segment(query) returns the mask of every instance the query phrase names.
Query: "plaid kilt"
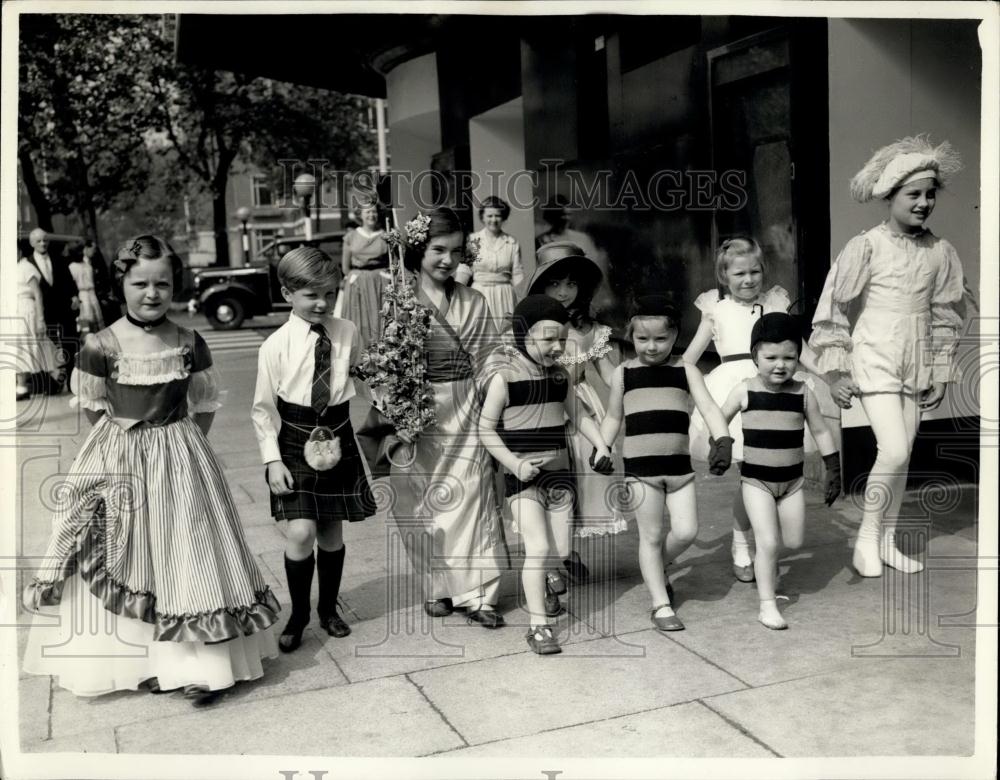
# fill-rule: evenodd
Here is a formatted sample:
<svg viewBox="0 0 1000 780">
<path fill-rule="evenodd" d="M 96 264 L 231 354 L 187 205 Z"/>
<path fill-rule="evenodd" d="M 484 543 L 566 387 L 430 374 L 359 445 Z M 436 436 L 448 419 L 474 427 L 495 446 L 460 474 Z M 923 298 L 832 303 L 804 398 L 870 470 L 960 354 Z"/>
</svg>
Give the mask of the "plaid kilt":
<svg viewBox="0 0 1000 780">
<path fill-rule="evenodd" d="M 282 423 L 278 438 L 282 461 L 289 470 L 293 479 L 294 491 L 284 497 L 270 493 L 272 515 L 276 520 L 311 519 L 319 525 L 333 521 L 361 521 L 376 513 L 376 504 L 349 417 L 349 403 L 345 402 L 329 408 L 320 416 L 311 408 L 291 404 L 279 398 L 277 404 Z M 304 447 L 313 428 L 320 425 L 328 426 L 340 440 L 342 459 L 334 468 L 326 471 L 316 471 L 307 464 L 304 458 Z"/>
</svg>

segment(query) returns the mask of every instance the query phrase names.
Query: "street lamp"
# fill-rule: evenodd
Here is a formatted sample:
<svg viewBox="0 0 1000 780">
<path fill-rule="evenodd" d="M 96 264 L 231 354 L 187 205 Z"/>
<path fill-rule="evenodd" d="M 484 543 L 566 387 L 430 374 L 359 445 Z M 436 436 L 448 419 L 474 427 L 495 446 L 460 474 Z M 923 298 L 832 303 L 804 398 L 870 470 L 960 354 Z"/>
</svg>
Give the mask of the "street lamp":
<svg viewBox="0 0 1000 780">
<path fill-rule="evenodd" d="M 244 266 L 250 265 L 249 250 L 249 241 L 247 227 L 247 223 L 251 215 L 250 208 L 243 206 L 236 210 L 235 214 L 242 224 L 242 245 Z"/>
<path fill-rule="evenodd" d="M 305 217 L 305 236 L 307 241 L 312 240 L 312 223 L 310 209 L 310 202 L 316 192 L 317 184 L 317 180 L 312 174 L 306 173 L 302 173 L 293 181 L 293 193 L 303 200 L 303 210 Z"/>
</svg>

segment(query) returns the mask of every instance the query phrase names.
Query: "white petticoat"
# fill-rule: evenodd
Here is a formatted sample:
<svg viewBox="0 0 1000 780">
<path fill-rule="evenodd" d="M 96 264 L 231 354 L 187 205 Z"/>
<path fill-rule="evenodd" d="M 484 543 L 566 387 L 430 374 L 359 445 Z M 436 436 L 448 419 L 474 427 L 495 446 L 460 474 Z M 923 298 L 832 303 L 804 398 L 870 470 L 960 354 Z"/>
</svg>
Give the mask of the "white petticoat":
<svg viewBox="0 0 1000 780">
<path fill-rule="evenodd" d="M 92 595 L 77 573 L 67 579 L 60 605 L 41 607 L 41 614 L 35 616 L 30 630 L 23 663 L 25 673 L 56 676 L 59 686 L 79 696 L 96 696 L 122 690 L 137 690 L 140 682 L 155 676 L 162 690 L 171 690 L 188 685 L 200 685 L 215 690 L 231 687 L 238 681 L 259 679 L 263 674 L 262 658 L 277 658 L 278 648 L 273 626 L 263 631 L 217 644 L 153 641 L 153 626 L 139 620 L 116 615 L 106 609 L 101 601 Z"/>
</svg>

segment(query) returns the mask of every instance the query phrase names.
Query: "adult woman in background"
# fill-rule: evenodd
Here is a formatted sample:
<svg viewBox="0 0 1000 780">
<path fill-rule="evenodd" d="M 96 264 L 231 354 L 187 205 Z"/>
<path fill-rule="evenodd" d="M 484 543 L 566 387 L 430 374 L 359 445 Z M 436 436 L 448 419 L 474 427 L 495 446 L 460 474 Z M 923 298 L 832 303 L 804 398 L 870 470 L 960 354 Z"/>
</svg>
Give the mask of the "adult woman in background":
<svg viewBox="0 0 1000 780">
<path fill-rule="evenodd" d="M 341 292 L 342 302 L 338 316 L 353 321 L 358 328 L 362 344 L 371 344 L 381 336 L 381 314 L 383 290 L 388 278 L 388 247 L 379 224 L 380 215 L 377 201 L 370 200 L 363 203 L 360 210 L 361 225 L 344 236 L 342 266 L 344 280 Z"/>
<path fill-rule="evenodd" d="M 476 258 L 471 265 L 462 264 L 456 272 L 455 280 L 468 285 L 471 278 L 471 287 L 484 295 L 495 324 L 499 329 L 513 310 L 518 298 L 517 291 L 524 278 L 519 243 L 501 228 L 510 215 L 510 206 L 499 197 L 491 196 L 485 199 L 479 210 L 479 215 L 484 227 L 469 238 L 477 247 Z"/>
</svg>

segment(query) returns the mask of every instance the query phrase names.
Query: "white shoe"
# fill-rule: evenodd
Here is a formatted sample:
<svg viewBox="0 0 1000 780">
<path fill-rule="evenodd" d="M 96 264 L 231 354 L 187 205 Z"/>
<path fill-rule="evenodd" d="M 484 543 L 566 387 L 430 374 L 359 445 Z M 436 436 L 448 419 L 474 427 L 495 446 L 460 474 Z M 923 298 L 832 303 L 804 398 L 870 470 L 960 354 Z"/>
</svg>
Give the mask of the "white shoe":
<svg viewBox="0 0 1000 780">
<path fill-rule="evenodd" d="M 886 565 L 896 570 L 906 574 L 918 573 L 924 569 L 924 565 L 918 561 L 908 557 L 899 550 L 896 544 L 895 533 L 890 530 L 883 534 L 880 553 L 881 561 Z"/>
</svg>

